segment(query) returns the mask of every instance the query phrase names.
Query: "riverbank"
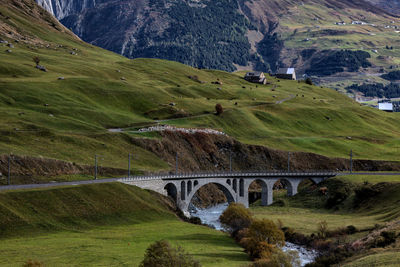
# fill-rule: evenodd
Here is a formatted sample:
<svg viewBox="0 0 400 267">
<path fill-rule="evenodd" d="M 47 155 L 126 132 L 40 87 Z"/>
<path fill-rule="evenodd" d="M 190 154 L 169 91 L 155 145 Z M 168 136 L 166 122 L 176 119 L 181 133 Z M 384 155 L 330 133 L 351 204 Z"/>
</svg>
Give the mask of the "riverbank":
<svg viewBox="0 0 400 267">
<path fill-rule="evenodd" d="M 220 215 L 223 213 L 228 206 L 228 203 L 224 203 L 206 208 L 197 208 L 193 207 L 190 215 L 200 218 L 203 224 L 209 225 L 209 226 L 218 230 L 224 230 L 224 229 L 219 220 Z M 309 263 L 312 263 L 317 256 L 319 255 L 317 251 L 298 245 L 288 242 L 286 242 L 285 246 L 281 248 L 285 252 L 291 251 L 295 251 L 298 253 L 301 265 L 304 266 Z"/>
</svg>

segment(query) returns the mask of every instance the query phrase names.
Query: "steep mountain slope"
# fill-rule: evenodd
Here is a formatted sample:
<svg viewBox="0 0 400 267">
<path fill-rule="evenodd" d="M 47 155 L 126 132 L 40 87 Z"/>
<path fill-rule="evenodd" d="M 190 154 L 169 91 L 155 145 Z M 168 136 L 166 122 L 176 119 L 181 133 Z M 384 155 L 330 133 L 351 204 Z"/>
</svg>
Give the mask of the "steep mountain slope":
<svg viewBox="0 0 400 267">
<path fill-rule="evenodd" d="M 400 2 L 397 0 L 367 0 L 367 1 L 380 8 L 384 9 L 389 12 L 395 14 L 400 14 Z"/>
<path fill-rule="evenodd" d="M 155 1 L 143 0 L 139 1 L 117 0 L 84 1 L 38 0 L 44 6 L 58 17 L 62 23 L 79 35 L 83 40 L 131 58 L 145 57 L 160 58 L 178 61 L 196 67 L 218 69 L 230 71 L 243 68 L 274 72 L 278 66 L 296 66 L 300 74 L 304 73 L 312 63 L 309 57 L 310 53 L 301 51 L 310 48 L 314 49 L 313 54 L 318 57 L 323 57 L 326 53 L 318 53 L 328 49 L 355 49 L 369 52 L 381 49 L 390 44 L 397 48 L 398 34 L 386 26 L 400 26 L 396 17 L 364 0 L 351 1 L 347 0 L 309 0 L 300 2 L 292 0 L 256 0 L 190 1 Z M 396 60 L 376 60 L 374 54 L 372 62 L 384 67 L 396 64 Z M 366 21 L 366 25 L 352 25 L 351 21 Z M 391 56 L 398 56 L 397 51 L 390 51 Z M 334 25 L 344 21 L 347 25 Z"/>
<path fill-rule="evenodd" d="M 388 114 L 360 105 L 333 90 L 291 81 L 286 81 L 268 77 L 268 85 L 257 85 L 246 82 L 241 76 L 220 71 L 200 70 L 179 63 L 155 59 L 138 59 L 132 60 L 82 42 L 32 1 L 0 0 L 0 38 L 9 43 L 1 42 L 0 49 L 0 153 L 48 157 L 80 163 L 93 164 L 94 154 L 101 155 L 100 165 L 126 169 L 128 153 L 135 152 L 134 165 L 135 170 L 147 171 L 168 170 L 172 167 L 151 152 L 137 145 L 133 138 L 161 138 L 157 133 L 109 132 L 107 128 L 124 128 L 137 129 L 161 123 L 184 127 L 198 127 L 219 129 L 243 143 L 263 145 L 278 149 L 314 152 L 329 156 L 347 157 L 349 149 L 355 149 L 355 157 L 371 159 L 396 159 L 400 142 L 400 129 L 399 114 Z M 47 73 L 36 68 L 33 57 L 39 57 L 41 65 L 47 67 Z M 214 113 L 216 103 L 222 104 L 225 113 L 217 117 Z"/>
</svg>

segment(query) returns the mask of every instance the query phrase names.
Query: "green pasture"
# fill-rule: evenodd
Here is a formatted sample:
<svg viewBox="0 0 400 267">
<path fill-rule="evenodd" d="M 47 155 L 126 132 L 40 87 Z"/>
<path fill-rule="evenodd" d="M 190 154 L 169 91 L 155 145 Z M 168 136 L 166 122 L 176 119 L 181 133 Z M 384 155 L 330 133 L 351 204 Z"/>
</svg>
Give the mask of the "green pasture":
<svg viewBox="0 0 400 267">
<path fill-rule="evenodd" d="M 204 266 L 242 266 L 248 262 L 247 256 L 229 235 L 204 226 L 195 225 L 183 222 L 171 211 L 167 200 L 156 194 L 131 186 L 115 183 L 46 189 L 13 191 L 0 193 L 0 266 L 20 266 L 30 259 L 42 262 L 47 266 L 138 266 L 142 259 L 146 249 L 150 244 L 158 240 L 164 239 L 176 246 L 181 246 Z"/>
</svg>

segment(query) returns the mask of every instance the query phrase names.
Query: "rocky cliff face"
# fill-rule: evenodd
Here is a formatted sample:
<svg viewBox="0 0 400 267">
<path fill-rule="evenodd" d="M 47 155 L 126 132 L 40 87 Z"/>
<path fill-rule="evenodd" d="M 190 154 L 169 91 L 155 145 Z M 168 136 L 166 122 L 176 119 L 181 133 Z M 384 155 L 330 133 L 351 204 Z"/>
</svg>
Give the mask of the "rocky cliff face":
<svg viewBox="0 0 400 267">
<path fill-rule="evenodd" d="M 90 8 L 95 8 L 96 6 L 96 0 L 36 0 L 38 4 L 42 6 L 45 9 L 52 14 L 58 19 L 60 20 L 72 14 L 76 14 L 81 12 L 85 9 Z"/>
</svg>

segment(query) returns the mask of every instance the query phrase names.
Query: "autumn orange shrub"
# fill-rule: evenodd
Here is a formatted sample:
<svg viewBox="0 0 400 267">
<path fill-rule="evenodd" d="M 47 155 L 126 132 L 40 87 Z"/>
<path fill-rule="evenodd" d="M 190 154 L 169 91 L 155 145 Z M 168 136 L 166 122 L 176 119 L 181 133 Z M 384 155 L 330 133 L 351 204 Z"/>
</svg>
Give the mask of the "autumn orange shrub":
<svg viewBox="0 0 400 267">
<path fill-rule="evenodd" d="M 220 219 L 221 223 L 230 228 L 232 233 L 249 227 L 252 221 L 251 214 L 249 210 L 245 208 L 243 204 L 237 203 L 231 203 L 227 209 L 223 212 L 219 219 Z"/>
</svg>

